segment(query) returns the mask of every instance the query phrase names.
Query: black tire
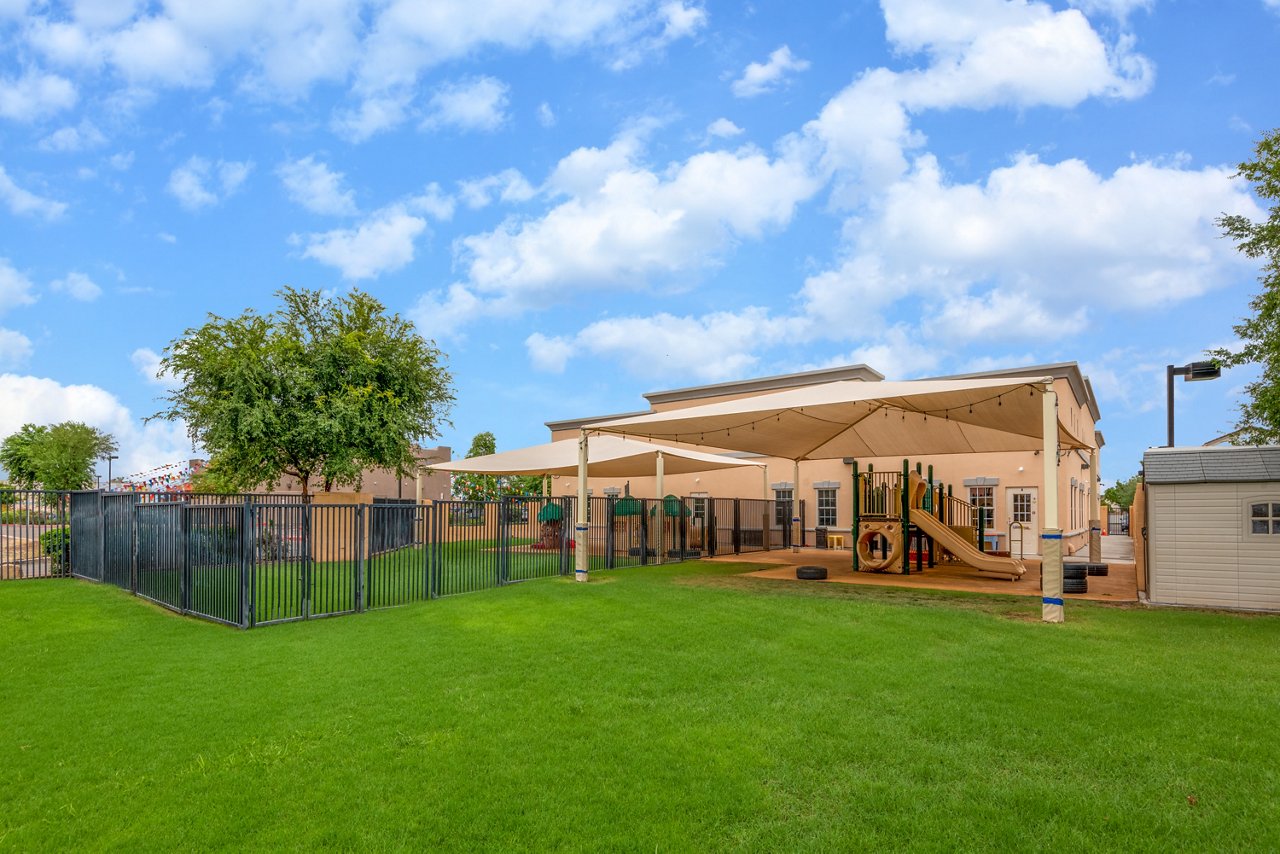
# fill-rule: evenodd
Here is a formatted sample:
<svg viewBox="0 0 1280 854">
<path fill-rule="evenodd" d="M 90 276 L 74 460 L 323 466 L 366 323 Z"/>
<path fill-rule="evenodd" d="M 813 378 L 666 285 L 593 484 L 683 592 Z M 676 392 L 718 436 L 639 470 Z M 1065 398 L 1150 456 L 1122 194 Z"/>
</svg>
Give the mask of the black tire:
<svg viewBox="0 0 1280 854">
<path fill-rule="evenodd" d="M 1076 564 L 1064 564 L 1062 571 L 1064 580 L 1076 580 L 1085 579 L 1087 575 L 1087 570 L 1084 565 Z"/>
<path fill-rule="evenodd" d="M 821 566 L 806 565 L 796 567 L 796 575 L 797 579 L 806 580 L 825 580 L 828 576 L 828 572 L 826 568 Z"/>
<path fill-rule="evenodd" d="M 1087 583 L 1087 578 L 1071 579 L 1073 578 L 1063 578 L 1063 594 L 1083 594 L 1088 592 Z"/>
<path fill-rule="evenodd" d="M 1107 564 L 1091 564 L 1086 571 L 1089 576 L 1108 576 L 1109 572 L 1109 568 Z"/>
</svg>

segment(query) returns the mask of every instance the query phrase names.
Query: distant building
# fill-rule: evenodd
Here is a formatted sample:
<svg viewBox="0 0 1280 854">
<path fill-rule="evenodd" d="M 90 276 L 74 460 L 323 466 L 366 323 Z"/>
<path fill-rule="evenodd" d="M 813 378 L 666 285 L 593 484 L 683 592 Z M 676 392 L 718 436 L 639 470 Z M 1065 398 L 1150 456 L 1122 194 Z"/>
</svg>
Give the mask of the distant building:
<svg viewBox="0 0 1280 854">
<path fill-rule="evenodd" d="M 358 489 L 362 492 L 371 494 L 376 498 L 391 498 L 433 500 L 449 499 L 451 484 L 449 473 L 422 470 L 417 478 L 410 476 L 399 478 L 389 469 L 370 469 L 364 470 Z M 438 446 L 431 448 L 417 448 L 415 452 L 421 466 L 451 460 L 451 447 Z M 272 486 L 264 485 L 256 491 L 295 494 L 302 492 L 297 478 L 285 477 Z M 322 491 L 324 484 L 313 478 L 309 488 L 312 493 Z M 357 487 L 343 487 L 345 491 Z"/>
<path fill-rule="evenodd" d="M 757 461 L 768 467 L 763 481 L 758 470 L 729 470 L 666 476 L 664 491 L 692 499 L 694 514 L 700 513 L 704 498 L 766 498 L 788 502 L 797 500 L 807 542 L 814 542 L 814 528 L 820 526 L 833 533 L 850 534 L 852 521 L 851 460 L 825 459 L 801 462 L 799 484 L 793 483 L 794 469 L 791 460 L 734 452 L 729 455 Z M 1038 553 L 1040 536 L 1039 504 L 1043 486 L 1043 465 L 1038 451 L 941 455 L 919 461 L 933 467 L 935 479 L 951 486 L 955 495 L 977 506 L 983 514 L 988 549 L 1031 555 Z M 624 417 L 672 410 L 837 381 L 880 382 L 885 375 L 862 364 L 647 393 L 648 410 L 547 422 L 552 441 L 575 437 L 584 426 Z M 1096 426 L 1101 417 L 1091 385 L 1074 361 L 929 378 L 954 379 L 998 377 L 1051 378 L 1058 395 L 1060 418 L 1070 431 L 1097 450 L 1105 443 Z M 1087 452 L 1071 451 L 1059 455 L 1059 515 L 1067 554 L 1087 546 L 1090 522 L 1098 517 L 1097 476 Z M 620 479 L 590 478 L 589 489 L 595 496 L 619 493 L 627 486 L 634 495 L 654 498 L 655 477 L 634 477 L 624 484 Z M 858 459 L 863 471 L 901 471 L 902 457 Z M 554 495 L 575 495 L 576 478 L 555 478 Z M 776 507 L 778 524 L 785 523 L 786 506 Z M 715 453 L 719 448 L 697 448 Z"/>
</svg>

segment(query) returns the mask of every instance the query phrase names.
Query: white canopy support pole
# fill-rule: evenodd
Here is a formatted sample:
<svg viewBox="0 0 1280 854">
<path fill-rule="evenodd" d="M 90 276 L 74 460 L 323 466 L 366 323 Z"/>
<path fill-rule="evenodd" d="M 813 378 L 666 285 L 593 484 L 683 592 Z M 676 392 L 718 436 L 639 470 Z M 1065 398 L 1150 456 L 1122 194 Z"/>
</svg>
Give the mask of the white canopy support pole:
<svg viewBox="0 0 1280 854">
<path fill-rule="evenodd" d="M 588 531 L 587 513 L 588 491 L 587 481 L 588 476 L 589 440 L 587 430 L 582 430 L 580 434 L 578 468 L 578 490 L 575 532 L 575 581 L 588 582 L 588 545 L 587 541 Z"/>
<path fill-rule="evenodd" d="M 799 503 L 800 465 L 798 459 L 793 462 L 793 484 L 791 506 L 792 540 L 792 553 L 799 553 L 802 534 L 800 526 Z"/>
<path fill-rule="evenodd" d="M 762 483 L 762 497 L 765 501 L 770 499 L 769 479 L 767 465 L 761 465 Z"/>
<path fill-rule="evenodd" d="M 423 469 L 421 465 L 415 466 L 415 503 L 421 506 L 423 499 Z"/>
<path fill-rule="evenodd" d="M 1101 532 L 1099 498 L 1097 490 L 1098 479 L 1099 451 L 1096 447 L 1090 450 L 1089 483 L 1088 497 L 1089 509 L 1089 562 L 1098 562 L 1102 561 L 1101 550 Z"/>
<path fill-rule="evenodd" d="M 1042 456 L 1044 464 L 1043 493 L 1040 510 L 1042 515 L 1042 621 L 1052 623 L 1064 622 L 1062 572 L 1062 532 L 1059 526 L 1058 449 L 1058 430 L 1057 397 L 1051 381 L 1046 383 L 1042 398 L 1043 416 L 1043 443 Z"/>
<path fill-rule="evenodd" d="M 665 469 L 665 461 L 663 452 L 657 452 L 656 457 L 656 487 L 658 502 L 656 514 L 656 528 L 658 541 L 657 546 L 657 555 L 656 559 L 659 564 L 664 563 L 666 522 L 665 511 L 665 487 L 664 483 Z"/>
</svg>

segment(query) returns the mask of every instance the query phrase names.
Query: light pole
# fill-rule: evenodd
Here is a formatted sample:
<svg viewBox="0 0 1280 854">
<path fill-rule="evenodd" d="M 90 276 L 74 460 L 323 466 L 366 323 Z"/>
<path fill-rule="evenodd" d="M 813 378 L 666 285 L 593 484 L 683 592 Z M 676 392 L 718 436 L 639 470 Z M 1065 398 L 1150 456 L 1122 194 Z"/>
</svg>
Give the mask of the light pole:
<svg viewBox="0 0 1280 854">
<path fill-rule="evenodd" d="M 1221 370 L 1218 364 L 1212 361 L 1191 362 L 1183 367 L 1167 366 L 1167 423 L 1168 441 L 1166 447 L 1174 447 L 1174 406 L 1173 377 L 1182 375 L 1186 381 L 1204 381 L 1219 378 L 1221 374 Z"/>
<path fill-rule="evenodd" d="M 108 463 L 108 477 L 107 492 L 112 490 L 111 482 L 112 480 L 111 473 L 113 460 L 118 459 L 117 455 L 107 454 L 105 458 Z"/>
</svg>

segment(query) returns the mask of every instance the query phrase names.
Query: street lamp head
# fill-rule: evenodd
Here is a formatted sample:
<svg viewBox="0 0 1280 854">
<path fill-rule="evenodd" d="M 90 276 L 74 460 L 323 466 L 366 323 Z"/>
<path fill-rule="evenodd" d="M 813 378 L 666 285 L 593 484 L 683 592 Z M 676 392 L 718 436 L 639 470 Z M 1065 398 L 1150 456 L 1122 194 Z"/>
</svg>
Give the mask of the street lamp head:
<svg viewBox="0 0 1280 854">
<path fill-rule="evenodd" d="M 1221 376 L 1221 368 L 1215 361 L 1196 361 L 1181 367 L 1168 366 L 1169 376 L 1182 376 L 1185 381 L 1202 381 L 1216 379 Z"/>
<path fill-rule="evenodd" d="M 1215 361 L 1198 361 L 1190 363 L 1183 368 L 1185 381 L 1202 381 L 1216 379 L 1221 376 L 1221 368 Z"/>
</svg>

